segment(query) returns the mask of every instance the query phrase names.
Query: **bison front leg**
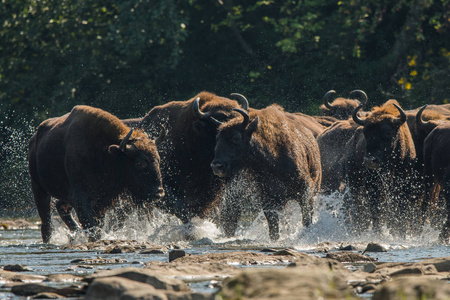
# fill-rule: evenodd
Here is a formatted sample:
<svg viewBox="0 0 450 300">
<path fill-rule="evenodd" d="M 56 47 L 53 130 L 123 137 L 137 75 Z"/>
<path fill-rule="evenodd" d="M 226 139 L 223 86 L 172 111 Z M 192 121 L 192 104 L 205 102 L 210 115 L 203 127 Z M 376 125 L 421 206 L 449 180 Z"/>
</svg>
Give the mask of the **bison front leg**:
<svg viewBox="0 0 450 300">
<path fill-rule="evenodd" d="M 52 233 L 51 214 L 51 196 L 44 191 L 39 185 L 32 181 L 32 189 L 37 210 L 42 222 L 41 227 L 41 235 L 44 243 L 49 243 L 51 238 Z"/>
<path fill-rule="evenodd" d="M 278 240 L 280 236 L 279 231 L 279 218 L 278 211 L 272 210 L 264 210 L 264 213 L 268 223 L 269 232 L 269 236 L 272 241 L 274 241 Z"/>
<path fill-rule="evenodd" d="M 78 188 L 72 188 L 70 195 L 70 201 L 73 205 L 83 229 L 87 230 L 89 234 L 89 241 L 95 241 L 100 238 L 100 234 L 98 229 L 98 225 L 94 217 L 91 202 L 88 196 L 82 189 Z"/>
<path fill-rule="evenodd" d="M 235 195 L 232 195 L 232 197 L 224 199 L 223 203 L 221 204 L 220 211 L 220 225 L 222 226 L 224 233 L 226 237 L 230 237 L 234 235 L 237 228 L 239 219 L 241 215 L 241 211 L 242 207 L 241 207 L 239 199 L 234 198 Z"/>
<path fill-rule="evenodd" d="M 80 228 L 78 224 L 74 219 L 72 215 L 72 210 L 73 208 L 68 204 L 61 201 L 56 202 L 56 208 L 61 218 L 69 229 L 71 231 L 76 231 Z"/>
</svg>

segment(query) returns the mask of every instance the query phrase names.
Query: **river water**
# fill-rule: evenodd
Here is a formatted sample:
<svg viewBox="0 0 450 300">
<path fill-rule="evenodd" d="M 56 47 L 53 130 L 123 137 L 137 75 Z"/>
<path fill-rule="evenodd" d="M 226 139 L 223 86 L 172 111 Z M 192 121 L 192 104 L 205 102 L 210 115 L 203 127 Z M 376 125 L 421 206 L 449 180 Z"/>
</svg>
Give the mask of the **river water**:
<svg viewBox="0 0 450 300">
<path fill-rule="evenodd" d="M 369 231 L 357 234 L 345 227 L 342 217 L 341 198 L 337 196 L 320 196 L 317 202 L 314 224 L 308 228 L 302 228 L 300 210 L 297 204 L 290 202 L 281 215 L 281 239 L 276 242 L 269 241 L 266 221 L 262 213 L 258 212 L 250 217 L 244 217 L 241 222 L 234 238 L 225 238 L 219 229 L 211 222 L 203 220 L 193 220 L 192 226 L 183 226 L 177 218 L 156 210 L 151 217 L 143 216 L 136 212 L 132 212 L 122 228 L 103 234 L 103 239 L 115 239 L 145 241 L 160 245 L 176 245 L 189 253 L 198 254 L 235 250 L 258 251 L 264 248 L 289 248 L 321 256 L 325 255 L 319 250 L 326 247 L 335 252 L 342 245 L 352 245 L 361 250 L 370 242 L 378 242 L 389 250 L 384 253 L 370 253 L 371 257 L 377 258 L 381 262 L 412 262 L 428 258 L 450 256 L 450 247 L 438 243 L 439 231 L 426 225 L 421 236 L 410 236 L 401 240 L 388 234 L 376 235 Z M 83 232 L 71 236 L 65 227 L 55 217 L 54 224 L 56 229 L 50 245 L 42 244 L 39 229 L 0 231 L 0 265 L 21 264 L 33 269 L 26 274 L 39 275 L 46 275 L 58 273 L 66 273 L 76 275 L 87 275 L 99 269 L 133 266 L 138 266 L 143 262 L 158 260 L 168 262 L 167 254 L 142 254 L 136 253 L 102 254 L 102 258 L 120 258 L 126 260 L 125 263 L 106 265 L 93 265 L 91 269 L 73 268 L 72 260 L 83 258 L 94 259 L 100 254 L 96 251 L 62 250 L 62 246 L 72 243 L 82 243 L 87 241 Z M 216 288 L 212 281 L 190 283 L 192 289 L 204 292 L 215 292 Z M 22 299 L 9 293 L 9 288 L 0 288 L 0 299 Z M 111 213 L 106 219 L 114 224 L 115 216 Z M 188 231 L 190 239 L 185 239 Z"/>
</svg>

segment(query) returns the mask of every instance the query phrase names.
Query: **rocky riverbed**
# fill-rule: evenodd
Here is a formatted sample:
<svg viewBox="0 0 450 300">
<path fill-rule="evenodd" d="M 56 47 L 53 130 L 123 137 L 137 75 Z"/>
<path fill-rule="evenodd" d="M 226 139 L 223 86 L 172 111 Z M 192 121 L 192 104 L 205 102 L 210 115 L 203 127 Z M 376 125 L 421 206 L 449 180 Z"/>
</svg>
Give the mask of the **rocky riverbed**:
<svg viewBox="0 0 450 300">
<path fill-rule="evenodd" d="M 70 260 L 65 272 L 49 274 L 19 263 L 3 265 L 0 274 L 2 295 L 12 299 L 22 297 L 30 297 L 34 299 L 57 298 L 84 299 L 164 299 L 172 300 L 193 299 L 346 299 L 370 298 L 375 299 L 450 299 L 450 257 L 425 259 L 414 262 L 383 262 L 376 259 L 377 252 L 371 251 L 389 251 L 379 244 L 335 245 L 323 243 L 308 251 L 300 251 L 293 249 L 267 249 L 236 251 L 216 249 L 210 253 L 196 254 L 191 251 L 175 245 L 159 245 L 133 240 L 103 240 L 98 242 L 65 245 L 58 247 L 61 251 L 66 251 L 77 254 L 79 258 Z M 211 292 L 206 291 L 200 292 L 194 288 L 196 282 L 208 282 Z M 127 254 L 141 255 L 141 260 L 131 262 L 123 257 Z M 149 255 L 157 255 L 159 260 L 146 260 Z M 78 270 L 87 270 L 76 275 Z"/>
</svg>

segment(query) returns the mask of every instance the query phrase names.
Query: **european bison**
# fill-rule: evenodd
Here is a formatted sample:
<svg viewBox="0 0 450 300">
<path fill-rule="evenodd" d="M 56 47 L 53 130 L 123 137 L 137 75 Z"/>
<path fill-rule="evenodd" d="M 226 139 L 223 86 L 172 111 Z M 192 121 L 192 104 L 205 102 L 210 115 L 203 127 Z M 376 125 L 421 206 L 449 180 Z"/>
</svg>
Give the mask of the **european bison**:
<svg viewBox="0 0 450 300">
<path fill-rule="evenodd" d="M 362 103 L 358 100 L 353 98 L 345 98 L 339 97 L 335 99 L 330 103 L 330 98 L 336 93 L 334 90 L 330 90 L 324 95 L 323 99 L 323 103 L 319 108 L 321 112 L 322 116 L 328 116 L 333 117 L 340 120 L 347 120 L 351 116 L 354 109 L 361 105 L 365 105 L 367 101 L 367 96 L 365 92 L 361 90 L 355 90 L 350 93 L 350 97 L 361 97 Z"/>
<path fill-rule="evenodd" d="M 322 192 L 329 193 L 336 191 L 343 191 L 344 185 L 344 156 L 346 144 L 352 137 L 357 129 L 360 125 L 356 124 L 353 120 L 349 119 L 350 120 L 339 120 L 322 132 L 317 138 L 321 156 L 322 174 Z"/>
<path fill-rule="evenodd" d="M 306 129 L 301 122 L 290 114 L 285 112 L 278 105 L 273 105 L 261 110 L 251 110 L 248 115 L 244 110 L 235 109 L 244 118 L 234 119 L 221 125 L 218 134 L 214 160 L 210 163 L 215 175 L 224 178 L 230 178 L 241 170 L 250 170 L 261 193 L 261 202 L 265 216 L 268 222 L 270 238 L 276 241 L 279 237 L 278 213 L 289 200 L 296 200 L 301 205 L 303 225 L 308 226 L 312 220 L 314 197 L 320 189 L 321 176 L 320 155 L 317 143 L 310 130 Z M 232 233 L 236 226 L 240 211 L 236 210 L 234 215 L 227 220 L 228 234 Z"/>
<path fill-rule="evenodd" d="M 424 163 L 425 195 L 422 207 L 422 212 L 426 212 L 430 203 L 436 202 L 440 195 L 445 199 L 447 212 L 446 221 L 441 231 L 439 238 L 441 242 L 449 242 L 450 234 L 450 157 L 447 152 L 450 147 L 450 122 L 444 122 L 434 128 L 424 141 Z"/>
<path fill-rule="evenodd" d="M 361 104 L 358 100 L 339 98 L 333 101 L 333 105 L 328 103 L 329 99 L 335 92 L 333 89 L 325 94 L 324 99 L 325 104 L 321 106 L 323 114 L 331 114 L 339 119 L 327 128 L 316 138 L 319 145 L 321 155 L 322 173 L 322 192 L 330 193 L 338 190 L 342 191 L 344 186 L 344 156 L 346 144 L 352 137 L 357 129 L 360 125 L 356 124 L 352 119 L 348 119 L 355 108 Z M 366 93 L 360 90 L 355 90 L 350 93 L 350 96 L 358 97 L 363 100 L 364 105 L 368 99 Z"/>
<path fill-rule="evenodd" d="M 417 175 L 414 167 L 416 156 L 414 144 L 408 127 L 406 123 L 406 115 L 395 100 L 390 100 L 380 107 L 374 107 L 370 113 L 365 119 L 361 119 L 357 114 L 361 106 L 355 109 L 352 115 L 354 122 L 364 127 L 355 131 L 354 137 L 347 143 L 346 162 L 346 174 L 351 189 L 352 207 L 358 207 L 365 198 L 368 203 L 373 229 L 378 232 L 381 226 L 380 219 L 386 213 L 390 213 L 392 218 L 389 222 L 390 227 L 403 235 L 406 231 L 406 225 L 416 222 L 414 214 L 418 205 L 419 200 L 416 189 Z M 360 217 L 361 210 L 356 210 L 352 217 Z M 391 206 L 388 202 L 393 202 Z M 361 221 L 365 221 L 363 216 Z"/>
<path fill-rule="evenodd" d="M 41 230 L 43 242 L 48 243 L 52 236 L 51 213 L 51 197 L 58 198 L 56 208 L 63 221 L 73 231 L 79 228 L 71 213 L 73 207 L 83 228 L 91 230 L 91 240 L 98 237 L 94 229 L 103 216 L 106 209 L 114 205 L 114 200 L 123 192 L 128 191 L 139 205 L 148 200 L 152 201 L 162 198 L 164 194 L 159 166 L 160 161 L 155 142 L 142 132 L 134 131 L 122 123 L 117 117 L 103 110 L 87 106 L 75 106 L 70 113 L 60 117 L 49 119 L 41 123 L 29 144 L 29 169 L 34 197 L 38 212 L 42 222 Z"/>
<path fill-rule="evenodd" d="M 124 120 L 125 124 L 142 128 L 149 132 L 156 126 L 164 125 L 168 132 L 163 145 L 158 147 L 162 160 L 161 170 L 163 178 L 164 187 L 167 195 L 164 200 L 158 203 L 159 207 L 177 216 L 184 223 L 188 223 L 194 216 L 204 217 L 211 206 L 218 203 L 224 182 L 213 175 L 210 164 L 214 157 L 215 138 L 218 125 L 240 115 L 232 109 L 237 108 L 248 109 L 248 102 L 245 97 L 239 94 L 231 94 L 239 99 L 239 102 L 207 92 L 202 92 L 189 100 L 185 101 L 174 101 L 154 107 L 144 118 Z"/>
</svg>

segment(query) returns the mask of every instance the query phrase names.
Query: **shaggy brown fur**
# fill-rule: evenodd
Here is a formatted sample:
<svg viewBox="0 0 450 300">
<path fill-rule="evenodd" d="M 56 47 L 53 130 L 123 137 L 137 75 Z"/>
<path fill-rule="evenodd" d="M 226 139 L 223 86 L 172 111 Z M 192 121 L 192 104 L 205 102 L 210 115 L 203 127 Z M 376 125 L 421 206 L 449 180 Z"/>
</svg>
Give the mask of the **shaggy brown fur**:
<svg viewBox="0 0 450 300">
<path fill-rule="evenodd" d="M 320 188 L 321 176 L 320 155 L 318 145 L 312 134 L 295 115 L 285 112 L 277 106 L 270 106 L 261 110 L 253 110 L 249 112 L 250 123 L 246 126 L 242 123 L 244 118 L 236 118 L 222 125 L 219 129 L 215 151 L 215 157 L 211 165 L 215 174 L 229 179 L 243 169 L 249 170 L 253 174 L 261 192 L 261 201 L 269 226 L 270 237 L 275 240 L 279 238 L 278 225 L 278 211 L 291 199 L 299 202 L 302 210 L 303 223 L 305 227 L 311 223 L 313 210 L 313 198 L 318 192 Z M 227 222 L 224 226 L 228 235 L 233 234 L 240 214 L 239 207 L 227 217 L 222 218 Z"/>
<path fill-rule="evenodd" d="M 113 205 L 113 201 L 118 195 L 126 190 L 139 202 L 158 199 L 163 196 L 163 192 L 159 167 L 159 157 L 155 143 L 142 132 L 134 131 L 128 141 L 120 147 L 121 142 L 130 131 L 118 118 L 100 109 L 86 106 L 76 106 L 70 113 L 58 118 L 53 118 L 45 121 L 38 127 L 37 131 L 31 139 L 29 146 L 29 167 L 32 183 L 32 188 L 38 212 L 42 222 L 42 238 L 45 243 L 49 242 L 52 233 L 50 196 L 58 198 L 57 209 L 62 219 L 71 230 L 76 230 L 78 225 L 71 216 L 72 206 L 76 210 L 78 218 L 84 229 L 90 229 L 98 225 L 98 220 L 102 219 L 104 211 Z"/>
<path fill-rule="evenodd" d="M 214 157 L 215 137 L 217 133 L 217 125 L 211 121 L 199 119 L 193 111 L 193 103 L 196 98 L 200 98 L 199 107 L 202 112 L 209 114 L 219 121 L 224 122 L 240 115 L 232 109 L 241 107 L 237 101 L 218 96 L 212 93 L 203 91 L 187 101 L 174 101 L 154 107 L 144 118 L 124 120 L 126 124 L 143 128 L 149 133 L 156 128 L 165 127 L 168 132 L 164 142 L 159 149 L 162 160 L 161 170 L 163 178 L 164 187 L 168 196 L 158 204 L 160 208 L 167 210 L 174 214 L 186 223 L 196 216 L 204 217 L 212 206 L 216 205 L 221 197 L 223 182 L 212 174 L 210 164 Z"/>
</svg>

